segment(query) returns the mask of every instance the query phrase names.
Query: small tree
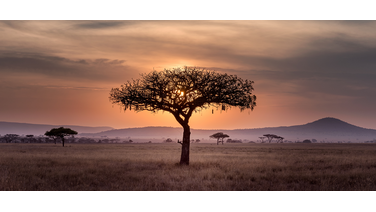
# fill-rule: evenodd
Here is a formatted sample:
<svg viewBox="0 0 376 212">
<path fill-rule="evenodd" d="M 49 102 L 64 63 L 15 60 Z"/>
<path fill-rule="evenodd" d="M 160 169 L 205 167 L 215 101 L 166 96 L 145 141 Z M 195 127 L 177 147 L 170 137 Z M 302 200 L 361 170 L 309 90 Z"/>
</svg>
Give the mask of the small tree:
<svg viewBox="0 0 376 212">
<path fill-rule="evenodd" d="M 223 144 L 223 139 L 227 137 L 228 137 L 230 136 L 221 132 L 219 132 L 214 134 L 208 137 L 217 139 L 217 146 L 219 143 L 221 138 L 222 146 Z"/>
<path fill-rule="evenodd" d="M 164 141 L 167 143 L 172 143 L 174 141 L 170 138 L 168 138 Z"/>
<path fill-rule="evenodd" d="M 266 135 L 262 135 L 267 138 L 268 138 L 268 142 L 271 143 L 271 141 L 275 138 L 277 141 L 277 143 L 282 142 L 284 138 L 280 136 L 273 134 L 264 134 Z"/>
<path fill-rule="evenodd" d="M 160 72 L 154 71 L 148 74 L 141 75 L 141 79 L 136 79 L 121 86 L 121 88 L 113 88 L 110 93 L 110 101 L 114 104 L 119 104 L 126 110 L 144 111 L 144 110 L 153 112 L 164 111 L 171 113 L 183 128 L 183 141 L 179 142 L 182 146 L 180 164 L 189 165 L 190 131 L 189 120 L 193 113 L 211 107 L 229 107 L 233 106 L 238 107 L 242 110 L 247 109 L 253 109 L 256 105 L 256 96 L 252 95 L 253 87 L 253 81 L 244 80 L 234 75 L 223 74 L 193 67 L 185 67 L 170 70 L 166 69 Z"/>
<path fill-rule="evenodd" d="M 67 136 L 72 136 L 77 134 L 77 132 L 73 130 L 69 129 L 71 128 L 65 128 L 62 127 L 58 128 L 54 128 L 49 131 L 46 132 L 45 135 L 51 137 L 53 137 L 56 144 L 56 139 L 59 138 L 62 140 L 62 145 L 64 148 L 64 144 L 65 140 L 64 137 Z"/>
</svg>

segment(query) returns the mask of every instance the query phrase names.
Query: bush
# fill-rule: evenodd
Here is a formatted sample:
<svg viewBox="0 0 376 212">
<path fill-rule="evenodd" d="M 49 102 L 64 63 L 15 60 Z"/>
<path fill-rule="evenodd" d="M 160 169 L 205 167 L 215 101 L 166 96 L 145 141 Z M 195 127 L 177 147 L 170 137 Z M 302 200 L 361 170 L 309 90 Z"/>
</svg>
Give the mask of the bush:
<svg viewBox="0 0 376 212">
<path fill-rule="evenodd" d="M 240 140 L 227 139 L 227 141 L 225 142 L 230 143 L 242 143 L 242 141 Z"/>
<path fill-rule="evenodd" d="M 166 143 L 170 143 L 173 142 L 171 138 L 167 138 L 165 141 Z"/>
</svg>

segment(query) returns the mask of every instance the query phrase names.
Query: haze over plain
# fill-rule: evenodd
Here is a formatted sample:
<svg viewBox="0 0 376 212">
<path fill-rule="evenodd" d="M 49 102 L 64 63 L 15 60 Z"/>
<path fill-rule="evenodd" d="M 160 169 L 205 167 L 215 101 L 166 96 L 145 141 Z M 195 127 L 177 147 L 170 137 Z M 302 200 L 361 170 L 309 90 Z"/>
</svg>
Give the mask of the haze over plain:
<svg viewBox="0 0 376 212">
<path fill-rule="evenodd" d="M 164 113 L 152 114 L 148 112 L 136 113 L 132 111 L 122 112 L 120 107 L 111 105 L 108 99 L 110 89 L 150 71 L 181 66 L 197 66 L 231 74 L 255 81 L 255 94 L 258 98 L 255 110 L 242 112 L 235 108 L 225 112 L 207 110 L 192 116 L 190 127 L 197 129 L 226 129 L 255 128 L 300 125 L 325 117 L 335 117 L 360 127 L 376 129 L 375 119 L 376 115 L 375 60 L 376 52 L 375 21 L 0 21 L 0 56 L 0 100 L 0 121 L 61 125 L 106 126 L 121 128 L 152 126 L 165 126 L 180 127 L 171 114 Z"/>
</svg>

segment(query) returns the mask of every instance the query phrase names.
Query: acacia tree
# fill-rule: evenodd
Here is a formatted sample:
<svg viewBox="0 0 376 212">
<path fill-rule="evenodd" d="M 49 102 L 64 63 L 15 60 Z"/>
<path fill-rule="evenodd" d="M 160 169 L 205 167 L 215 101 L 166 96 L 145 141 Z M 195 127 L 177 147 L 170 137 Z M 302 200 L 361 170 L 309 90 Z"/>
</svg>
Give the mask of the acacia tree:
<svg viewBox="0 0 376 212">
<path fill-rule="evenodd" d="M 147 74 L 141 74 L 141 78 L 132 80 L 124 84 L 119 88 L 112 88 L 109 99 L 114 104 L 118 104 L 126 110 L 144 111 L 144 110 L 153 112 L 164 111 L 171 113 L 183 128 L 183 141 L 179 142 L 182 146 L 180 164 L 189 165 L 190 131 L 189 120 L 193 113 L 211 107 L 229 107 L 234 106 L 239 107 L 242 111 L 245 109 L 253 109 L 256 105 L 256 96 L 252 94 L 254 81 L 244 80 L 234 75 L 222 74 L 214 71 L 210 71 L 194 67 L 184 67 L 182 68 L 166 69 L 160 72 L 154 71 Z"/>
<path fill-rule="evenodd" d="M 273 138 L 277 139 L 277 143 L 282 142 L 284 138 L 280 136 L 272 134 L 266 134 L 262 136 L 266 136 L 264 137 L 268 138 L 269 143 L 272 143 L 270 142 L 274 139 Z"/>
<path fill-rule="evenodd" d="M 56 140 L 57 138 L 61 138 L 62 142 L 62 146 L 64 147 L 64 143 L 65 141 L 64 137 L 67 136 L 72 136 L 77 134 L 77 132 L 68 128 L 61 127 L 59 128 L 54 128 L 49 131 L 46 132 L 45 135 L 51 137 L 53 137 L 55 141 L 55 145 L 56 144 Z"/>
<path fill-rule="evenodd" d="M 214 134 L 208 137 L 217 139 L 217 146 L 220 142 L 220 138 L 222 142 L 222 146 L 223 144 L 223 139 L 227 137 L 228 137 L 230 136 L 221 132 L 219 132 Z"/>
<path fill-rule="evenodd" d="M 277 136 L 273 134 L 264 134 L 266 135 L 262 135 L 267 138 L 269 143 L 271 143 L 271 142 L 273 139 L 274 138 Z"/>
</svg>

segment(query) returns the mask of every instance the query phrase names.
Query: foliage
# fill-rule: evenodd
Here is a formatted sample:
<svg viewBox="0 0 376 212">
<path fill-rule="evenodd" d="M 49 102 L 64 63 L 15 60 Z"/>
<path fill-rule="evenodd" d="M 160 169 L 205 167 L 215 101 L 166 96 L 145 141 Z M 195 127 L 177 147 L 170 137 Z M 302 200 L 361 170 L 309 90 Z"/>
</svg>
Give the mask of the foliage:
<svg viewBox="0 0 376 212">
<path fill-rule="evenodd" d="M 6 134 L 4 137 L 4 138 L 6 142 L 6 143 L 10 143 L 18 137 L 20 136 L 16 134 Z"/>
<path fill-rule="evenodd" d="M 119 88 L 113 88 L 110 93 L 110 101 L 114 104 L 119 104 L 126 110 L 130 110 L 141 111 L 145 110 L 155 112 L 160 111 L 166 111 L 171 113 L 176 117 L 181 116 L 184 118 L 188 117 L 195 111 L 199 111 L 208 107 L 224 105 L 228 107 L 234 106 L 238 107 L 242 110 L 247 109 L 253 109 L 256 105 L 256 96 L 252 94 L 254 81 L 244 80 L 235 75 L 221 74 L 214 71 L 209 71 L 192 67 L 184 67 L 183 69 L 177 68 L 170 70 L 166 69 L 160 72 L 154 71 L 148 74 L 141 75 L 141 79 L 137 79 L 126 83 Z"/>
<path fill-rule="evenodd" d="M 76 131 L 72 130 L 69 128 L 59 127 L 61 128 L 54 128 L 49 131 L 48 131 L 44 134 L 47 136 L 58 137 L 62 137 L 72 135 L 76 135 L 77 133 Z"/>
<path fill-rule="evenodd" d="M 274 137 L 277 141 L 277 143 L 282 142 L 284 138 L 280 136 L 272 134 L 266 134 L 262 136 L 267 137 L 270 144 Z M 263 140 L 263 138 L 261 137 L 259 138 Z"/>
</svg>

